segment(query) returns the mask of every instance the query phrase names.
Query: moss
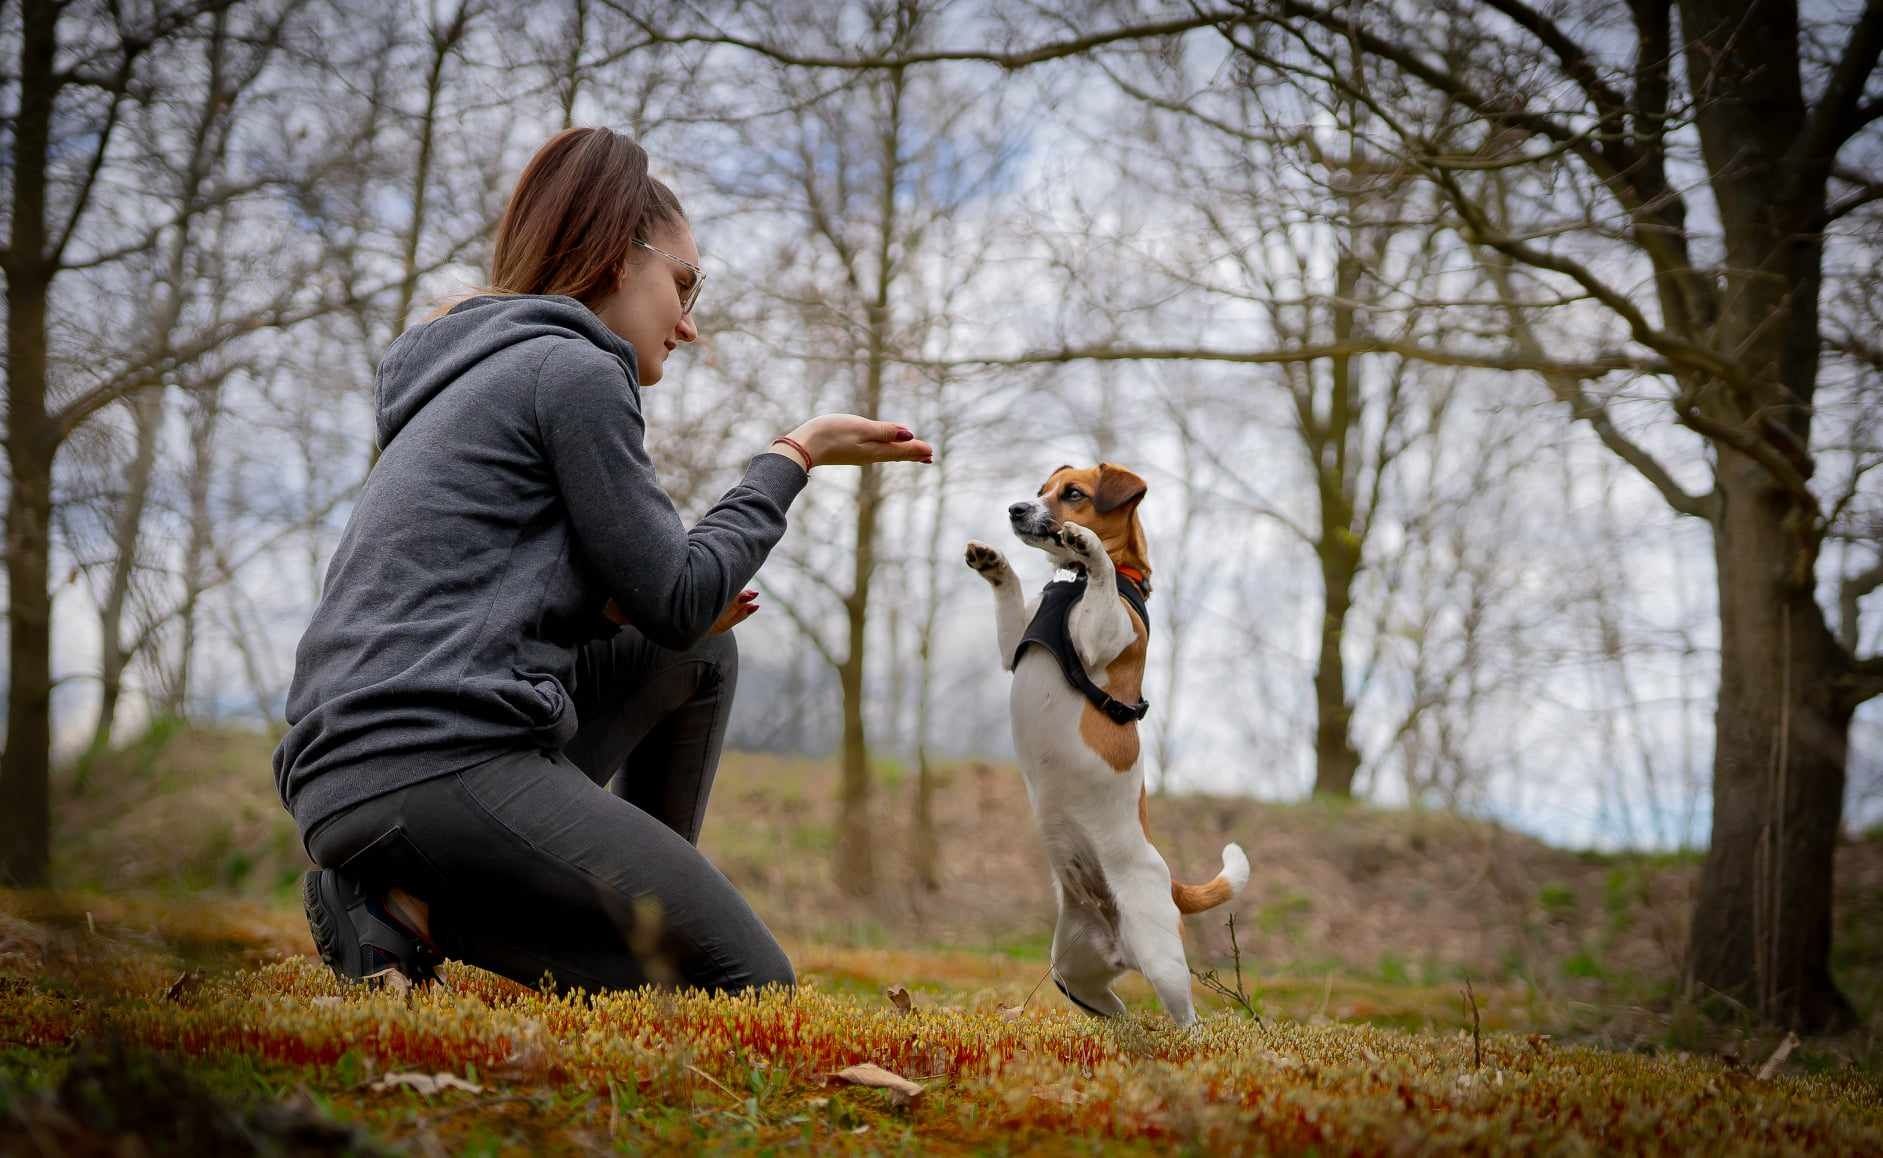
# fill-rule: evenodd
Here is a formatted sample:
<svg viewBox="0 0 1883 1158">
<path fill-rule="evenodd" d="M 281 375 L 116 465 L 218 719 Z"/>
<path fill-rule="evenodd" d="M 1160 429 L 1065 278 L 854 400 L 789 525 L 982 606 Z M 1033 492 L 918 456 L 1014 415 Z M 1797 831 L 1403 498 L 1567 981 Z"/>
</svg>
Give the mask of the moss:
<svg viewBox="0 0 1883 1158">
<path fill-rule="evenodd" d="M 1579 905 L 1577 894 L 1569 886 L 1558 883 L 1548 883 L 1540 888 L 1537 899 L 1541 908 L 1551 919 L 1566 920 L 1575 914 Z"/>
<path fill-rule="evenodd" d="M 1597 958 L 1587 950 L 1579 950 L 1564 960 L 1561 967 L 1565 977 L 1577 979 L 1603 980 L 1609 975 Z"/>
</svg>

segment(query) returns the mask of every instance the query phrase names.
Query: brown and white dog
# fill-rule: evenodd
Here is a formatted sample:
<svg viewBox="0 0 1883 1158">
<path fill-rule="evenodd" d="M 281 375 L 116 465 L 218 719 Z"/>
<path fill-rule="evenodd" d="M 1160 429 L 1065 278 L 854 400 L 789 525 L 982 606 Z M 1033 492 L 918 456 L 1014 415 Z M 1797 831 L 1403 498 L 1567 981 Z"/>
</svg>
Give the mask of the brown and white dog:
<svg viewBox="0 0 1883 1158">
<path fill-rule="evenodd" d="M 1049 650 L 1031 645 L 1015 658 L 1040 601 L 1025 604 L 1017 575 L 999 551 L 978 541 L 968 543 L 965 561 L 993 587 L 1002 665 L 1014 673 L 1010 703 L 1016 747 L 1052 870 L 1059 913 L 1052 949 L 1054 982 L 1075 1003 L 1096 1016 L 1114 1016 L 1125 1010 L 1110 985 L 1124 970 L 1137 969 L 1147 978 L 1172 1020 L 1185 1027 L 1195 1021 L 1179 914 L 1200 912 L 1230 900 L 1248 881 L 1249 864 L 1238 844 L 1225 847 L 1222 873 L 1203 886 L 1174 883 L 1166 863 L 1148 838 L 1147 804 L 1137 720 L 1118 722 L 1076 689 Z M 1148 487 L 1138 475 L 1111 463 L 1055 470 L 1034 499 L 1010 506 L 1011 527 L 1023 542 L 1045 552 L 1057 567 L 1086 572 L 1086 587 L 1067 618 L 1067 634 L 1088 679 L 1124 705 L 1139 702 L 1148 642 L 1147 625 L 1118 591 L 1120 573 L 1148 592 L 1151 567 L 1137 509 Z"/>
</svg>

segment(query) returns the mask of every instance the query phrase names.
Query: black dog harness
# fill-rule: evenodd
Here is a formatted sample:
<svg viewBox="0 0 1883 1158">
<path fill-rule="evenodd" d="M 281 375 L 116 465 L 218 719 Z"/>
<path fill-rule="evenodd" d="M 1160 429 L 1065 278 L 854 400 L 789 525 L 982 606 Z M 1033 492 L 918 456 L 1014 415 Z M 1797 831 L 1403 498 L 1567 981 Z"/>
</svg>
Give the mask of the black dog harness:
<svg viewBox="0 0 1883 1158">
<path fill-rule="evenodd" d="M 1085 593 L 1089 576 L 1081 569 L 1073 579 L 1049 582 L 1043 591 L 1039 607 L 1014 652 L 1013 665 L 1016 669 L 1028 645 L 1042 646 L 1056 658 L 1068 683 L 1111 720 L 1122 725 L 1140 721 L 1148 712 L 1148 703 L 1141 697 L 1135 705 L 1128 705 L 1110 696 L 1091 680 L 1070 639 L 1069 620 L 1071 611 Z M 1148 636 L 1149 624 L 1146 594 L 1137 583 L 1123 575 L 1117 575 L 1117 585 L 1119 592 L 1143 622 Z"/>
</svg>

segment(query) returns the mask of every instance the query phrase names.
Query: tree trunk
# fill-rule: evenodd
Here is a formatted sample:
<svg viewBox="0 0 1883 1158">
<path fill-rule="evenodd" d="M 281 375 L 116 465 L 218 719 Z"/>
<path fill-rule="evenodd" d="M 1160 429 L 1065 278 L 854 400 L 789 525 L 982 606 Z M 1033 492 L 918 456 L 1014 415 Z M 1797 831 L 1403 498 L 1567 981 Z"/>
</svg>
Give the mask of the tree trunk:
<svg viewBox="0 0 1883 1158">
<path fill-rule="evenodd" d="M 109 584 L 100 614 L 101 652 L 100 676 L 101 696 L 94 731 L 84 759 L 88 762 L 109 748 L 126 669 L 132 657 L 123 640 L 123 619 L 135 570 L 138 544 L 156 459 L 157 444 L 163 418 L 164 396 L 160 388 L 152 388 L 139 393 L 132 402 L 135 433 L 135 453 L 126 469 L 124 495 L 114 523 L 113 548 L 115 555 Z"/>
<path fill-rule="evenodd" d="M 1840 695 L 1847 659 L 1828 630 L 1813 592 L 1822 513 L 1801 491 L 1813 472 L 1810 425 L 1821 349 L 1818 316 L 1823 261 L 1824 181 L 1831 159 L 1793 155 L 1812 124 L 1799 73 L 1797 13 L 1792 6 L 1685 0 L 1681 19 L 1696 90 L 1718 94 L 1697 104 L 1696 119 L 1726 242 L 1722 307 L 1709 346 L 1734 352 L 1750 383 L 1722 391 L 1712 415 L 1747 429 L 1798 478 L 1789 488 L 1779 474 L 1716 440 L 1718 513 L 1714 525 L 1721 636 L 1711 839 L 1692 922 L 1689 969 L 1694 985 L 1735 998 L 1770 1021 L 1812 1031 L 1848 1026 L 1854 1014 L 1830 975 L 1834 855 L 1841 815 L 1851 708 Z"/>
<path fill-rule="evenodd" d="M 867 625 L 882 488 L 879 467 L 860 466 L 855 527 L 854 575 L 851 593 L 845 601 L 848 623 L 848 651 L 839 672 L 844 698 L 843 760 L 837 859 L 838 884 L 845 893 L 858 896 L 872 893 L 875 883 L 870 806 L 871 782 L 863 707 Z M 896 201 L 900 169 L 900 116 L 905 77 L 902 69 L 892 69 L 886 84 L 887 108 L 878 140 L 882 150 L 882 170 L 878 190 L 878 229 L 875 244 L 874 294 L 870 302 L 867 356 L 858 413 L 879 418 L 884 397 L 888 355 L 891 290 L 896 273 L 895 256 L 899 230 Z"/>
<path fill-rule="evenodd" d="M 940 852 L 934 817 L 935 774 L 931 762 L 931 722 L 933 713 L 935 664 L 934 645 L 942 598 L 943 536 L 946 525 L 949 476 L 946 452 L 938 445 L 933 471 L 936 496 L 928 543 L 926 598 L 917 644 L 917 688 L 914 738 L 916 751 L 917 781 L 913 825 L 913 869 L 917 885 L 931 893 L 940 889 Z M 940 433 L 946 438 L 946 426 Z"/>
<path fill-rule="evenodd" d="M 49 536 L 52 508 L 52 439 L 45 422 L 45 287 L 11 282 L 8 297 L 9 394 L 7 443 L 11 470 L 6 522 L 9 652 L 6 742 L 0 765 L 0 886 L 33 887 L 49 884 L 50 820 L 50 626 L 51 610 Z"/>
<path fill-rule="evenodd" d="M 1361 544 L 1354 530 L 1353 451 L 1349 448 L 1360 436 L 1355 358 L 1339 353 L 1330 359 L 1330 390 L 1327 416 L 1308 431 L 1319 491 L 1320 524 L 1316 552 L 1324 589 L 1319 652 L 1314 680 L 1316 709 L 1316 763 L 1315 796 L 1351 797 L 1360 759 L 1351 741 L 1352 706 L 1348 698 L 1342 645 L 1345 623 L 1352 606 L 1352 585 L 1359 567 Z M 1349 249 L 1344 248 L 1338 260 L 1332 317 L 1333 341 L 1338 345 L 1350 341 L 1354 327 L 1354 301 L 1360 278 L 1360 263 Z"/>
<path fill-rule="evenodd" d="M 843 699 L 842 765 L 836 882 L 844 893 L 855 896 L 867 895 L 874 890 L 875 876 L 871 835 L 869 754 L 863 712 L 867 619 L 874 554 L 879 489 L 877 468 L 862 466 L 856 520 L 855 578 L 851 596 L 846 600 L 848 651 L 838 673 Z"/>
<path fill-rule="evenodd" d="M 177 671 L 168 706 L 169 714 L 180 719 L 190 716 L 190 690 L 201 599 L 208 586 L 206 573 L 215 533 L 211 524 L 210 491 L 213 478 L 215 438 L 220 416 L 220 385 L 202 388 L 197 394 L 198 410 L 192 417 L 190 432 L 192 467 L 189 488 L 190 522 L 183 569 L 184 597 L 180 613 L 180 638 Z"/>
<path fill-rule="evenodd" d="M 1316 776 L 1314 790 L 1316 796 L 1351 797 L 1360 759 L 1350 736 L 1352 709 L 1347 697 L 1344 661 L 1340 647 L 1345 621 L 1351 609 L 1351 586 L 1357 566 L 1353 551 L 1340 543 L 1323 540 L 1318 555 L 1325 591 L 1319 657 L 1314 679 L 1317 720 L 1316 729 Z"/>
<path fill-rule="evenodd" d="M 5 247 L 7 356 L 7 435 L 9 487 L 6 523 L 9 649 L 6 743 L 0 765 L 0 886 L 42 886 L 48 883 L 50 832 L 50 532 L 52 509 L 52 467 L 58 439 L 47 418 L 47 303 L 54 263 L 47 259 L 46 170 L 53 96 L 52 63 L 56 53 L 57 6 L 47 0 L 24 0 L 20 30 L 19 91 L 14 134 L 14 173 L 10 236 Z"/>
<path fill-rule="evenodd" d="M 1798 547 L 1786 524 L 1799 514 L 1761 468 L 1723 450 L 1718 480 L 1724 507 L 1715 537 L 1721 622 L 1721 678 L 1717 708 L 1711 839 L 1691 928 L 1689 971 L 1695 986 L 1741 1001 L 1768 1020 L 1811 1032 L 1849 1025 L 1854 1014 L 1830 974 L 1834 856 L 1841 814 L 1850 712 L 1835 690 L 1844 662 L 1810 589 L 1787 574 Z"/>
</svg>

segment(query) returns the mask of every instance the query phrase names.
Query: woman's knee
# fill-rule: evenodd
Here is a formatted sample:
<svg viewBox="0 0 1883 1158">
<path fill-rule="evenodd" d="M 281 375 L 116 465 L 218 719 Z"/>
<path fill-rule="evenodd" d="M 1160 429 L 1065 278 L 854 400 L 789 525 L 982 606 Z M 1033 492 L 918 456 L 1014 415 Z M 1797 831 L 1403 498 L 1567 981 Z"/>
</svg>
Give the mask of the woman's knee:
<svg viewBox="0 0 1883 1158">
<path fill-rule="evenodd" d="M 794 969 L 781 947 L 774 940 L 765 946 L 753 948 L 735 984 L 729 988 L 734 992 L 744 992 L 772 987 L 795 988 L 796 982 Z"/>
<path fill-rule="evenodd" d="M 736 685 L 738 669 L 738 646 L 733 631 L 726 631 L 707 635 L 692 646 L 687 653 L 689 658 L 705 664 L 711 674 L 713 682 L 729 687 Z"/>
</svg>

